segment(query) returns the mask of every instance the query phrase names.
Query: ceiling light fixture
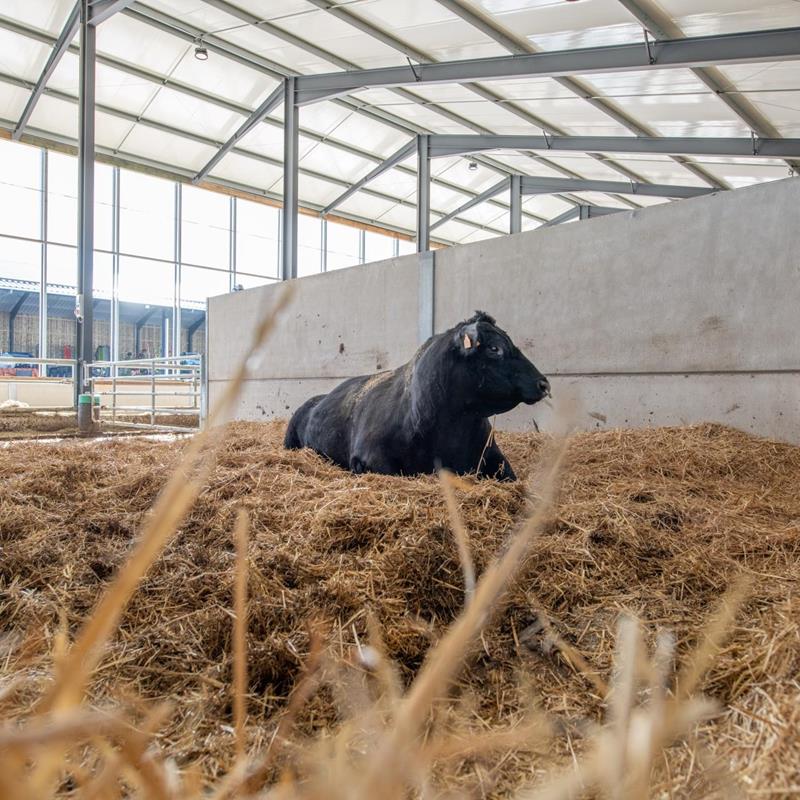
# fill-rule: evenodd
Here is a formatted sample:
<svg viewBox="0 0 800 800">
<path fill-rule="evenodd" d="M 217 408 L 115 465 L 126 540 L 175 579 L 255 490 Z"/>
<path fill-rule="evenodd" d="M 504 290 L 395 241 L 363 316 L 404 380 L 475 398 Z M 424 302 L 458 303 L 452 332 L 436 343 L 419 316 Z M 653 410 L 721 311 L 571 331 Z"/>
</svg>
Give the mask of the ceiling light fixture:
<svg viewBox="0 0 800 800">
<path fill-rule="evenodd" d="M 468 170 L 471 171 L 477 171 L 478 167 L 478 163 L 474 161 L 470 161 L 468 164 Z"/>
<path fill-rule="evenodd" d="M 194 55 L 197 60 L 201 61 L 205 61 L 209 59 L 208 51 L 205 45 L 200 41 L 195 47 Z"/>
</svg>

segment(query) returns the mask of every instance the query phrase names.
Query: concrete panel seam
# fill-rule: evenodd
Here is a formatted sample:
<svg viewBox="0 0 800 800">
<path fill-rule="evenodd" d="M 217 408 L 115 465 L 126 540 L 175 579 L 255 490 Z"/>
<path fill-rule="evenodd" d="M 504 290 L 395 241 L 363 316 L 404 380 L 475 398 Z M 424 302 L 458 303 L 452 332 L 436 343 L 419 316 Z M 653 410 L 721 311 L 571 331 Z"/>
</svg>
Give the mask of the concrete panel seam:
<svg viewBox="0 0 800 800">
<path fill-rule="evenodd" d="M 435 251 L 429 250 L 420 254 L 419 267 L 419 344 L 423 343 L 434 334 L 434 290 L 435 268 Z"/>
</svg>

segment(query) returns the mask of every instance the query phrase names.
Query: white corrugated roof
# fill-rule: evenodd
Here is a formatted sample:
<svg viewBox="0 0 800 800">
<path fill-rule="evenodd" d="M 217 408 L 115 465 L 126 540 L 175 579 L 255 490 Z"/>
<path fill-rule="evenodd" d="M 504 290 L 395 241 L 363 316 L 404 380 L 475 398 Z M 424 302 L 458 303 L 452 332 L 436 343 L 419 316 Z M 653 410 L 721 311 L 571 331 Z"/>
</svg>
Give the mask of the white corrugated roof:
<svg viewBox="0 0 800 800">
<path fill-rule="evenodd" d="M 303 74 L 406 64 L 408 59 L 437 61 L 508 55 L 504 40 L 531 52 L 643 41 L 642 19 L 647 16 L 674 38 L 800 25 L 800 4 L 795 0 L 627 0 L 457 0 L 348 0 L 143 0 L 102 23 L 98 29 L 97 143 L 104 153 L 195 174 L 276 86 L 282 74 Z M 750 136 L 750 125 L 689 68 L 576 76 L 592 99 L 609 104 L 627 120 L 623 122 L 554 78 L 531 78 L 490 83 L 495 102 L 460 84 L 358 91 L 352 96 L 364 109 L 338 101 L 326 101 L 300 109 L 300 203 L 319 210 L 409 140 L 415 129 L 443 133 L 538 134 L 537 119 L 568 135 L 631 135 L 636 127 L 656 136 Z M 465 157 L 433 162 L 432 222 L 498 181 L 502 167 L 522 174 L 624 180 L 620 174 L 634 174 L 646 182 L 701 186 L 715 183 L 733 188 L 787 176 L 785 162 L 738 158 L 692 158 L 694 168 L 664 155 L 626 155 L 597 158 L 577 153 L 531 153 L 492 152 L 494 166 L 468 170 Z M 0 126 L 13 129 L 73 5 L 73 0 L 6 0 L 0 10 Z M 716 70 L 731 99 L 750 108 L 782 137 L 800 137 L 800 61 L 736 65 Z M 279 197 L 282 186 L 282 109 L 278 108 L 214 168 L 209 179 Z M 415 159 L 410 158 L 343 202 L 337 211 L 368 223 L 414 231 Z M 78 59 L 74 49 L 63 56 L 29 123 L 30 133 L 63 141 L 77 138 Z M 446 241 L 470 241 L 504 232 L 508 225 L 507 198 L 502 195 L 472 208 L 435 230 Z M 570 199 L 550 196 L 525 199 L 525 230 L 568 210 Z M 571 197 L 605 206 L 647 205 L 667 201 L 583 193 Z M 208 61 L 194 59 L 195 43 L 199 38 L 231 47 L 227 56 L 212 49 Z M 481 30 L 454 11 L 455 6 L 482 16 L 497 35 Z"/>
</svg>

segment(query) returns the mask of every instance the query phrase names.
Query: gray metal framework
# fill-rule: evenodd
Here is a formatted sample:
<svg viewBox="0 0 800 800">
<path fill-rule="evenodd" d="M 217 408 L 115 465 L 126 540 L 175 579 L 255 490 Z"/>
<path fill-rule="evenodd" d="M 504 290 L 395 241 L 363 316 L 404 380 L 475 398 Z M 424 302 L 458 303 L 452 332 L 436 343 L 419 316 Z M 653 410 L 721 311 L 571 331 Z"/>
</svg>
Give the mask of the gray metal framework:
<svg viewBox="0 0 800 800">
<path fill-rule="evenodd" d="M 40 358 L 46 358 L 48 354 L 47 288 L 48 278 L 48 256 L 47 249 L 48 227 L 48 151 L 42 148 L 40 164 L 40 233 L 41 239 L 40 268 L 39 317 L 38 324 L 39 350 L 38 354 Z"/>
<path fill-rule="evenodd" d="M 538 177 L 523 175 L 513 175 L 509 178 L 501 180 L 430 225 L 430 232 L 473 207 L 507 190 L 510 192 L 509 234 L 521 232 L 521 204 L 523 196 L 554 194 L 562 192 L 598 192 L 606 194 L 624 194 L 681 199 L 701 196 L 719 191 L 715 188 L 664 184 L 655 184 L 562 178 Z M 580 208 L 595 206 L 587 203 L 575 206 L 569 211 L 577 213 Z M 565 219 L 573 219 L 569 215 Z"/>
<path fill-rule="evenodd" d="M 192 179 L 202 181 L 229 151 L 277 164 L 281 162 L 235 147 L 240 140 L 284 102 L 283 208 L 280 241 L 282 279 L 297 277 L 297 238 L 299 155 L 299 107 L 326 99 L 416 136 L 355 183 L 342 182 L 346 190 L 320 212 L 326 214 L 383 172 L 398 165 L 417 150 L 417 250 L 428 251 L 431 231 L 481 202 L 491 201 L 507 188 L 509 192 L 509 231 L 521 231 L 523 195 L 557 193 L 576 205 L 550 223 L 621 211 L 587 204 L 569 193 L 595 191 L 610 194 L 680 198 L 698 196 L 723 187 L 699 166 L 685 161 L 684 155 L 780 158 L 795 166 L 800 163 L 800 139 L 785 139 L 749 102 L 728 96 L 730 85 L 716 66 L 800 59 L 800 27 L 688 38 L 648 0 L 619 0 L 656 37 L 656 41 L 568 50 L 540 52 L 505 31 L 460 0 L 436 0 L 503 46 L 513 55 L 434 64 L 426 55 L 330 0 L 308 1 L 408 56 L 409 66 L 364 69 L 221 0 L 205 1 L 252 24 L 269 26 L 269 32 L 344 69 L 340 72 L 300 76 L 282 65 L 205 32 L 198 32 L 208 48 L 281 81 Z M 425 102 L 405 87 L 442 83 L 460 83 L 485 100 L 505 103 L 505 99 L 475 82 L 549 76 L 635 133 L 632 137 L 569 136 L 509 101 L 505 106 L 517 116 L 542 127 L 542 136 L 498 136 L 432 102 L 429 107 L 477 133 L 464 135 L 434 134 L 344 95 L 366 88 L 387 87 L 412 102 Z M 78 294 L 76 304 L 79 363 L 92 360 L 93 205 L 96 26 L 119 11 L 191 41 L 199 39 L 197 30 L 132 0 L 81 0 L 72 11 L 14 129 L 14 138 L 20 138 L 48 81 L 76 32 L 80 29 Z M 592 97 L 574 75 L 688 67 L 754 131 L 751 138 L 657 137 L 606 99 Z M 509 173 L 507 166 L 482 158 L 482 163 L 509 177 L 474 195 L 468 201 L 430 225 L 431 158 L 482 153 L 497 149 L 519 151 L 559 171 L 565 178 L 544 178 Z M 645 183 L 630 170 L 604 157 L 609 153 L 650 153 L 672 156 L 713 188 Z M 630 182 L 586 180 L 541 155 L 551 152 L 586 152 L 630 178 Z M 138 118 L 134 121 L 207 143 L 207 138 Z M 180 307 L 173 309 L 172 350 L 180 350 Z M 180 294 L 180 236 L 176 234 L 175 298 Z M 235 283 L 236 253 L 232 242 L 230 270 Z M 192 87 L 181 87 L 194 96 L 209 97 Z M 46 257 L 43 253 L 42 286 L 46 288 Z M 117 298 L 118 263 L 114 273 L 114 302 Z M 336 143 L 347 150 L 362 152 L 347 143 Z M 231 216 L 235 220 L 236 200 L 231 199 Z M 361 234 L 360 255 L 363 259 L 365 236 Z M 119 180 L 115 172 L 115 191 L 118 196 Z M 102 109 L 122 117 L 120 110 Z M 114 249 L 118 250 L 118 219 Z"/>
<path fill-rule="evenodd" d="M 321 213 L 324 217 L 350 197 L 380 175 L 398 164 L 416 152 L 417 148 L 417 143 L 415 139 L 405 144 L 375 167 L 372 171 L 354 183 L 346 190 L 325 207 Z"/>
<path fill-rule="evenodd" d="M 94 250 L 95 99 L 96 57 L 96 26 L 127 6 L 132 0 L 80 0 L 79 146 L 78 151 L 78 263 L 76 309 L 76 367 L 73 374 L 74 406 L 78 406 L 78 395 L 82 392 L 83 366 L 94 358 L 93 336 L 94 305 L 93 298 Z"/>
<path fill-rule="evenodd" d="M 766 138 L 782 138 L 779 130 L 747 99 L 737 94 L 734 84 L 715 66 L 694 67 L 692 71 L 697 78 L 746 125 L 758 136 Z M 684 38 L 685 34 L 675 22 L 650 0 L 618 0 L 621 4 L 635 17 L 652 36 L 659 40 Z M 793 159 L 787 159 L 787 163 L 796 171 L 800 171 L 800 161 Z"/>
<path fill-rule="evenodd" d="M 97 54 L 97 62 L 157 86 L 164 86 L 180 93 L 247 117 L 251 116 L 252 110 L 221 97 L 197 89 L 160 73 L 154 73 L 105 55 Z M 304 137 L 361 158 L 380 164 L 382 160 L 380 156 L 351 144 L 301 126 L 300 133 Z M 0 27 L 31 39 L 53 46 L 55 42 L 54 37 L 5 18 L 0 18 Z M 234 185 L 224 179 L 213 177 L 213 183 L 258 195 L 270 195 L 257 188 L 244 185 Z M 99 110 L 148 126 L 152 122 L 146 118 L 137 119 L 135 115 L 98 105 Z M 466 194 L 475 194 L 471 190 L 448 181 L 440 177 L 432 178 L 433 183 Z M 400 125 L 399 118 L 385 119 L 380 116 L 380 122 L 410 134 L 415 132 L 408 124 Z M 484 166 L 500 174 L 507 174 L 509 168 L 496 166 L 491 160 L 479 159 Z M 32 88 L 24 81 L 0 73 L 0 80 L 25 88 Z M 251 151 L 236 147 L 232 151 L 249 158 L 257 158 L 276 164 L 280 163 L 265 159 Z M 77 102 L 77 98 L 46 88 L 44 93 L 71 102 Z M 147 160 L 148 165 L 152 165 L 164 171 L 176 172 L 176 168 Z M 268 116 L 261 123 L 282 128 L 282 121 Z M 127 12 L 147 25 L 153 21 L 136 15 L 136 2 Z M 415 170 L 401 165 L 397 169 L 409 175 L 415 175 Z M 367 108 L 359 108 L 357 113 L 367 116 L 375 116 Z M 538 222 L 545 222 L 543 218 L 526 212 L 525 216 Z M 130 161 L 132 157 L 114 153 L 114 159 Z M 186 132 L 176 129 L 169 129 L 176 136 L 186 136 Z M 219 148 L 220 144 L 203 138 L 203 142 Z M 78 54 L 79 48 L 71 45 L 68 51 Z M 137 157 L 137 163 L 145 163 L 144 159 Z M 347 105 L 347 100 L 334 101 Z M 351 217 L 357 221 L 369 221 Z M 161 22 L 156 27 L 161 30 Z M 465 224 L 472 224 L 465 219 Z"/>
<path fill-rule="evenodd" d="M 273 78 L 281 80 L 285 77 L 297 75 L 296 71 L 192 26 L 181 20 L 177 20 L 162 12 L 134 2 L 124 13 L 137 21 L 190 42 L 195 42 L 201 39 L 209 51 Z M 348 110 L 410 135 L 431 132 L 425 128 L 410 122 L 383 109 L 368 105 L 354 98 L 342 97 L 332 101 Z M 396 89 L 397 93 L 408 101 L 420 104 L 451 121 L 479 133 L 491 133 L 487 129 L 435 103 L 431 103 L 404 89 Z M 246 12 L 220 0 L 214 0 L 213 5 L 227 12 L 261 28 L 261 21 Z M 303 135 L 352 152 L 358 149 L 346 144 L 311 131 L 300 131 Z M 511 170 L 505 165 L 483 156 L 476 159 L 484 166 L 498 174 L 507 175 Z M 566 168 L 540 156 L 531 156 L 532 160 L 565 175 L 579 177 Z M 334 63 L 351 70 L 358 70 L 358 66 L 330 54 Z M 320 49 L 304 41 L 302 48 L 317 55 L 321 53 Z M 377 161 L 381 158 L 361 152 L 360 156 Z M 292 36 L 292 43 L 299 47 L 302 40 Z M 282 124 L 268 117 L 265 121 L 272 124 Z M 166 77 L 172 87 L 180 86 Z M 269 33 L 278 34 L 269 27 Z M 446 181 L 436 180 L 446 186 Z M 471 193 L 460 187 L 461 192 Z M 536 219 L 534 215 L 525 215 Z"/>
<path fill-rule="evenodd" d="M 650 197 L 661 197 L 683 199 L 701 196 L 720 191 L 714 188 L 665 184 L 629 183 L 611 181 L 520 176 L 520 191 L 522 195 L 549 194 L 564 191 L 578 192 L 591 191 L 612 194 L 616 193 L 638 195 Z"/>
<path fill-rule="evenodd" d="M 496 196 L 509 188 L 509 183 L 520 176 L 511 176 L 511 178 L 505 178 L 491 186 L 479 194 L 431 224 L 429 230 L 432 231 L 466 211 Z M 517 201 L 515 198 L 521 195 L 515 194 L 514 188 L 515 184 L 512 184 L 511 194 L 512 192 L 510 213 L 512 218 L 516 216 L 515 208 L 519 202 L 519 209 L 521 218 L 521 200 Z M 513 233 L 518 231 L 509 231 Z"/>
<path fill-rule="evenodd" d="M 120 359 L 119 327 L 119 283 L 120 261 L 120 197 L 121 177 L 119 167 L 114 167 L 112 174 L 112 291 L 110 320 L 111 340 L 111 360 L 116 361 Z"/>
<path fill-rule="evenodd" d="M 272 111 L 284 100 L 284 88 L 281 84 L 277 86 L 259 106 L 242 124 L 237 130 L 198 173 L 193 179 L 195 183 L 205 178 L 216 165 L 236 144 L 242 138 L 257 126 Z"/>
<path fill-rule="evenodd" d="M 566 211 L 544 224 L 543 227 L 550 227 L 577 219 L 582 220 L 614 214 L 627 211 L 624 209 L 592 205 L 580 205 Z"/>
<path fill-rule="evenodd" d="M 411 45 L 362 17 L 345 4 L 336 5 L 328 0 L 308 0 L 314 5 L 354 28 L 418 63 L 436 63 L 434 59 L 427 53 Z M 505 111 L 519 118 L 532 127 L 543 129 L 549 133 L 562 134 L 567 132 L 480 83 L 459 83 L 461 87 L 485 101 L 502 104 Z M 389 90 L 405 100 L 421 105 L 448 120 L 478 133 L 489 134 L 494 132 L 444 106 L 433 102 L 405 88 L 397 87 Z M 359 66 L 292 36 L 292 43 L 308 52 L 324 57 L 330 62 L 346 70 L 358 70 Z M 582 177 L 563 166 L 542 156 L 529 153 L 522 153 L 530 160 L 568 177 Z M 252 16 L 233 9 L 226 0 L 206 0 L 216 7 L 255 23 Z M 643 180 L 631 170 L 612 160 L 601 157 L 610 168 L 633 180 Z M 494 161 L 482 157 L 477 160 L 500 174 L 509 174 L 509 169 Z M 289 40 L 276 26 L 270 26 L 269 30 L 273 35 Z M 563 200 L 569 203 L 576 201 L 565 195 Z M 707 176 L 706 180 L 713 184 L 713 176 Z M 430 133 L 426 129 L 417 133 Z M 637 207 L 631 201 L 630 206 Z"/>
<path fill-rule="evenodd" d="M 283 166 L 284 170 L 283 191 L 282 243 L 281 276 L 284 280 L 297 278 L 298 243 L 297 239 L 299 206 L 298 185 L 299 163 L 299 110 L 296 100 L 296 77 L 286 77 L 283 82 L 284 122 L 284 155 Z"/>
<path fill-rule="evenodd" d="M 77 1 L 70 13 L 60 34 L 55 43 L 41 74 L 30 95 L 21 116 L 14 129 L 12 135 L 15 140 L 19 140 L 34 111 L 36 105 L 43 92 L 48 81 L 51 77 L 78 30 L 80 21 L 81 0 Z"/>
<path fill-rule="evenodd" d="M 173 332 L 172 355 L 177 357 L 181 352 L 181 300 L 182 264 L 182 212 L 183 196 L 182 185 L 176 181 L 174 191 L 174 202 L 173 206 L 174 220 L 174 226 L 173 231 L 174 235 L 173 252 L 174 263 L 173 268 Z"/>
<path fill-rule="evenodd" d="M 528 38 L 515 35 L 501 26 L 498 22 L 483 15 L 473 6 L 468 5 L 462 0 L 437 0 L 438 3 L 503 47 L 514 55 L 532 54 L 541 51 Z M 602 97 L 596 97 L 593 88 L 584 81 L 574 77 L 561 76 L 552 79 L 560 86 L 638 136 L 652 136 L 657 135 L 656 131 L 633 117 L 612 100 Z M 726 183 L 711 174 L 701 166 L 681 156 L 671 156 L 673 160 L 709 185 L 727 189 Z M 642 178 L 629 168 L 601 153 L 588 153 L 589 156 L 634 181 L 643 182 Z M 548 134 L 564 135 L 568 132 L 553 126 L 549 128 L 542 126 Z M 681 38 L 678 36 L 666 36 L 660 38 Z"/>
<path fill-rule="evenodd" d="M 417 203 L 416 226 L 416 242 L 417 252 L 426 252 L 430 247 L 430 135 L 425 134 L 417 136 Z"/>
<path fill-rule="evenodd" d="M 668 68 L 690 68 L 712 65 L 782 61 L 800 59 L 800 27 L 716 35 L 654 42 L 648 49 L 644 43 L 617 45 L 520 55 L 371 69 L 303 76 L 297 78 L 297 102 L 303 105 L 365 89 L 443 83 L 501 80 L 528 77 L 551 77 L 610 72 L 658 70 Z"/>
<path fill-rule="evenodd" d="M 90 23 L 90 0 L 81 0 L 80 21 L 81 50 L 80 55 L 78 189 L 78 272 L 76 306 L 76 379 L 73 383 L 75 408 L 82 389 L 80 377 L 83 373 L 82 365 L 93 360 L 93 271 L 94 249 L 94 187 L 95 143 L 95 117 L 96 27 Z"/>
<path fill-rule="evenodd" d="M 718 156 L 753 158 L 773 158 L 800 157 L 800 138 L 773 139 L 733 137 L 653 137 L 497 135 L 487 136 L 464 134 L 435 134 L 430 137 L 430 158 L 458 155 L 488 150 L 509 149 L 514 150 L 525 149 L 547 151 L 584 152 L 593 151 L 610 153 Z"/>
</svg>

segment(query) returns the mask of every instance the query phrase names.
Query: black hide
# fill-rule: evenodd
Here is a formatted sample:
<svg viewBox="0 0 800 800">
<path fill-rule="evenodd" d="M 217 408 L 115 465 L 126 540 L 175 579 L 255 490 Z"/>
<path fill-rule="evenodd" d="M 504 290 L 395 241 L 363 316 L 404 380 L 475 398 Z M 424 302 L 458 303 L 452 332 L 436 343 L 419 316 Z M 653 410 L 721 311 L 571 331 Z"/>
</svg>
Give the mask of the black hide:
<svg viewBox="0 0 800 800">
<path fill-rule="evenodd" d="M 284 443 L 287 448 L 309 447 L 339 465 L 357 473 L 369 471 L 386 474 L 409 475 L 432 472 L 442 467 L 461 474 L 470 473 L 514 481 L 515 473 L 491 436 L 489 417 L 509 411 L 521 402 L 533 404 L 549 394 L 549 383 L 489 315 L 479 311 L 472 318 L 443 333 L 430 338 L 407 364 L 397 369 L 345 381 L 328 394 L 312 397 L 295 412 L 288 426 Z"/>
</svg>

